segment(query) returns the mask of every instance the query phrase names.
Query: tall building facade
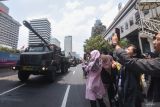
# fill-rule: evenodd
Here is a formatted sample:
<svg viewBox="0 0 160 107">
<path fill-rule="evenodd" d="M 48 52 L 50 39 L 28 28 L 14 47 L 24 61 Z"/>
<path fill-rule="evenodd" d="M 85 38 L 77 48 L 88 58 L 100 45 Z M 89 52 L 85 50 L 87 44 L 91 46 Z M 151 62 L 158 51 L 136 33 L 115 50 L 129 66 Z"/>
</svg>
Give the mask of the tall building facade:
<svg viewBox="0 0 160 107">
<path fill-rule="evenodd" d="M 30 21 L 31 26 L 41 35 L 39 36 L 43 36 L 42 37 L 46 42 L 50 43 L 51 33 L 51 25 L 49 21 L 47 20 L 49 19 L 44 18 L 42 19 L 35 19 Z M 36 36 L 32 31 L 29 31 L 29 45 L 33 45 L 43 43 L 43 41 Z"/>
<path fill-rule="evenodd" d="M 72 36 L 66 36 L 64 40 L 64 47 L 65 55 L 68 56 L 70 55 L 68 54 L 72 52 Z"/>
<path fill-rule="evenodd" d="M 93 27 L 92 28 L 91 36 L 103 35 L 104 34 L 106 30 L 106 26 L 103 25 L 101 21 L 102 20 L 96 20 L 96 21 Z"/>
<path fill-rule="evenodd" d="M 0 3 L 0 45 L 8 47 L 15 49 L 17 49 L 18 41 L 19 31 L 20 23 L 13 19 L 9 14 L 9 8 L 6 6 L 1 2 Z"/>
<path fill-rule="evenodd" d="M 55 44 L 56 46 L 60 47 L 60 41 L 57 39 L 52 37 L 50 41 L 51 44 Z"/>
</svg>

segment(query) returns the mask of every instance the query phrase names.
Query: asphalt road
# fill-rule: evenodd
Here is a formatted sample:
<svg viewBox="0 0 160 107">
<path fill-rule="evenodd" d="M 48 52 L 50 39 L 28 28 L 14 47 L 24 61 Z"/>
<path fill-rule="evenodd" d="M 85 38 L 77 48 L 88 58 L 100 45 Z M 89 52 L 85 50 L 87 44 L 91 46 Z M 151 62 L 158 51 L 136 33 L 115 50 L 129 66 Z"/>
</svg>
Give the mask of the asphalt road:
<svg viewBox="0 0 160 107">
<path fill-rule="evenodd" d="M 24 83 L 19 82 L 18 78 L 17 77 L 16 72 L 10 71 L 10 72 L 6 70 L 0 72 L 0 107 L 89 107 L 89 103 L 85 98 L 85 81 L 83 78 L 83 73 L 81 67 L 81 65 L 78 65 L 78 66 L 70 68 L 68 73 L 62 75 L 58 74 L 57 73 L 57 78 L 55 82 L 53 83 L 48 83 L 45 78 L 46 77 L 40 76 L 31 76 L 28 82 L 23 84 Z"/>
</svg>

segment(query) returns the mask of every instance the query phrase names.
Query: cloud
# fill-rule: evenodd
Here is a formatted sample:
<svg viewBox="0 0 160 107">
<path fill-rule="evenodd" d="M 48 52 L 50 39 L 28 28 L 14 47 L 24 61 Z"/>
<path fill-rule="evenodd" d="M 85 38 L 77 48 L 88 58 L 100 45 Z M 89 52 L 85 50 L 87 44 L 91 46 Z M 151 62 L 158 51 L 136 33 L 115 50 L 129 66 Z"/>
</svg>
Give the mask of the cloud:
<svg viewBox="0 0 160 107">
<path fill-rule="evenodd" d="M 106 12 L 106 13 L 113 9 L 114 5 L 114 0 L 111 0 L 107 2 L 108 3 L 102 4 L 99 6 L 100 11 Z"/>
<path fill-rule="evenodd" d="M 115 10 L 111 11 L 113 10 L 111 9 L 113 4 L 110 4 L 113 2 L 108 2 L 105 4 L 101 5 L 97 7 L 96 6 L 92 6 L 80 7 L 80 3 L 76 2 L 67 2 L 66 5 L 67 6 L 61 9 L 63 10 L 62 13 L 61 20 L 57 21 L 57 19 L 55 22 L 53 15 L 55 13 L 51 12 L 50 12 L 46 14 L 38 13 L 38 12 L 33 16 L 28 16 L 27 19 L 28 20 L 40 18 L 49 18 L 47 19 L 51 22 L 52 32 L 52 36 L 53 36 L 59 40 L 60 39 L 62 51 L 64 48 L 64 37 L 70 35 L 72 36 L 73 40 L 73 51 L 77 52 L 78 53 L 82 56 L 83 54 L 83 47 L 84 41 L 90 37 L 91 35 L 91 29 L 94 24 L 95 21 L 97 16 L 101 19 L 102 19 L 103 22 L 108 24 L 109 21 L 113 19 L 112 15 L 108 15 L 114 13 Z M 19 42 L 19 47 L 23 45 L 25 43 L 27 43 L 28 39 L 28 30 L 25 29 L 27 28 L 21 27 L 20 31 L 20 35 L 23 35 L 27 40 L 22 39 L 19 40 L 22 42 Z M 70 7 L 75 8 L 77 9 L 69 10 L 65 9 Z M 50 8 L 52 8 L 52 5 L 49 5 Z M 79 6 L 79 8 L 78 8 L 75 7 Z M 20 36 L 20 38 L 23 37 L 21 36 Z M 106 8 L 105 8 L 106 6 L 108 7 Z M 107 11 L 111 10 L 110 11 L 110 12 Z M 24 34 L 25 31 L 25 36 Z M 108 6 L 106 5 L 110 5 Z M 68 5 L 69 7 L 67 7 Z"/>
<path fill-rule="evenodd" d="M 107 27 L 111 24 L 114 19 L 115 15 L 116 16 L 118 12 L 117 6 L 116 8 L 115 1 L 113 0 L 111 0 L 105 3 L 100 5 L 99 8 L 98 8 L 101 13 L 102 13 L 101 18 L 100 18 L 103 24 L 107 26 L 105 27 Z"/>
<path fill-rule="evenodd" d="M 119 10 L 118 11 L 118 6 L 116 5 L 115 4 L 113 1 L 109 1 L 109 2 L 100 6 L 100 9 L 104 11 L 105 9 L 106 13 L 105 11 L 104 14 L 101 19 L 103 21 L 101 22 L 105 22 L 104 23 L 108 28 L 110 26 L 114 19 L 118 14 Z M 127 0 L 125 0 L 122 4 L 122 10 L 123 8 L 127 2 Z M 107 7 L 105 6 L 110 5 Z"/>
<path fill-rule="evenodd" d="M 102 23 L 107 26 L 109 26 L 113 20 L 116 15 L 117 15 L 118 11 L 117 7 L 113 4 L 116 3 L 112 0 L 107 1 L 107 2 L 102 4 L 92 5 L 92 3 L 84 5 L 81 5 L 85 3 L 79 0 L 78 0 L 71 2 L 72 1 L 67 2 L 59 3 L 61 5 L 59 5 L 56 3 L 61 1 L 54 2 L 56 1 L 48 0 L 49 4 L 46 4 L 48 2 L 45 2 L 45 7 L 41 12 L 39 7 L 36 9 L 31 9 L 36 5 L 34 4 L 30 4 L 33 2 L 29 2 L 31 8 L 28 10 L 33 10 L 26 15 L 28 16 L 21 16 L 28 20 L 40 18 L 49 18 L 47 19 L 51 22 L 52 32 L 52 36 L 53 36 L 59 40 L 60 39 L 62 51 L 64 48 L 64 37 L 70 35 L 73 37 L 73 50 L 82 56 L 83 56 L 83 47 L 84 41 L 90 37 L 91 33 L 91 29 L 95 22 L 96 18 L 97 18 L 101 19 Z M 22 25 L 20 28 L 20 34 L 19 38 L 18 47 L 22 47 L 24 44 L 28 44 L 28 29 L 26 28 Z M 44 2 L 41 0 L 37 5 L 40 5 L 42 7 L 44 6 Z M 43 2 L 43 6 L 42 4 L 38 4 Z M 27 6 L 29 5 L 27 4 L 26 4 Z"/>
<path fill-rule="evenodd" d="M 19 50 L 23 45 L 25 48 L 28 46 L 28 36 L 29 32 L 27 28 L 22 25 L 19 30 L 20 30 L 19 33 L 18 47 Z"/>
<path fill-rule="evenodd" d="M 68 35 L 71 35 L 73 39 L 73 51 L 75 51 L 81 54 L 82 56 L 83 52 L 83 44 L 86 39 L 90 37 L 91 32 L 91 28 L 94 22 L 94 18 L 96 14 L 95 11 L 96 11 L 96 7 L 90 6 L 88 6 L 82 9 L 76 9 L 72 11 L 69 13 L 66 11 L 63 12 L 63 17 L 60 21 L 55 23 L 55 28 L 53 29 L 55 34 L 56 34 L 58 39 L 63 39 L 64 41 L 64 37 Z M 62 50 L 64 45 L 63 42 L 63 41 L 61 41 L 62 46 Z"/>
<path fill-rule="evenodd" d="M 91 19 L 92 19 L 95 14 L 95 12 L 94 14 L 95 8 L 93 7 L 85 7 L 87 8 L 75 10 L 71 12 L 70 13 L 66 12 L 63 13 L 63 17 L 62 20 L 56 23 L 55 27 L 59 29 L 56 29 L 55 32 L 57 33 L 61 33 L 59 34 L 66 35 L 72 33 L 74 33 L 74 30 L 78 28 L 79 26 L 84 24 L 85 26 L 85 23 Z M 63 28 L 63 33 L 62 31 Z"/>
<path fill-rule="evenodd" d="M 70 2 L 67 2 L 65 6 L 67 7 L 65 8 L 71 9 L 75 9 L 77 8 L 82 4 L 78 1 L 73 1 L 75 2 L 68 1 Z"/>
<path fill-rule="evenodd" d="M 112 23 L 118 12 L 118 10 L 116 9 L 111 9 L 109 12 L 104 14 L 101 19 L 104 25 L 106 25 L 106 27 L 110 27 L 108 26 Z M 110 15 L 111 13 L 112 15 Z M 113 14 L 113 13 L 114 13 L 115 14 Z"/>
</svg>

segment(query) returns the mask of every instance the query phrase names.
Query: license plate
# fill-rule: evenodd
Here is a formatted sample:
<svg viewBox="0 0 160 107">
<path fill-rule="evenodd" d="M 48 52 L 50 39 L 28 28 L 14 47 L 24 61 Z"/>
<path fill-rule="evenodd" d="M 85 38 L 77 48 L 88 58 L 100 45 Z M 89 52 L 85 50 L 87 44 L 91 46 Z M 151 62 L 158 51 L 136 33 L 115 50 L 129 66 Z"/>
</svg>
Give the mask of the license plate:
<svg viewBox="0 0 160 107">
<path fill-rule="evenodd" d="M 30 66 L 23 66 L 23 70 L 28 71 L 32 71 L 34 69 Z"/>
</svg>

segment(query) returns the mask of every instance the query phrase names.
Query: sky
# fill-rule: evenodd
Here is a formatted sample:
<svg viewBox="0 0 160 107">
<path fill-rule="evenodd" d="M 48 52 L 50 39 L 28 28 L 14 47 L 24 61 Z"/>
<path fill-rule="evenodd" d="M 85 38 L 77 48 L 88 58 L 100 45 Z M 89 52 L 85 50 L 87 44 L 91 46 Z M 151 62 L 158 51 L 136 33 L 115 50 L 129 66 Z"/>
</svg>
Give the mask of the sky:
<svg viewBox="0 0 160 107">
<path fill-rule="evenodd" d="M 23 46 L 27 47 L 28 43 L 28 37 L 29 33 L 28 29 L 23 26 L 22 22 L 25 20 L 30 21 L 28 20 L 43 18 L 48 18 L 51 24 L 51 36 L 52 36 L 58 39 L 61 43 L 61 49 L 64 50 L 64 37 L 70 35 L 72 36 L 72 51 L 76 52 L 82 56 L 83 56 L 83 49 L 84 41 L 90 37 L 91 35 L 91 30 L 94 25 L 95 21 L 95 20 L 100 19 L 103 24 L 107 27 L 111 24 L 114 18 L 118 13 L 118 3 L 122 3 L 122 7 L 129 1 L 127 0 L 9 0 L 7 1 L 3 1 L 4 4 L 10 9 L 9 11 L 9 15 L 13 17 L 16 21 L 18 21 L 21 25 L 19 33 L 18 49 L 19 49 Z"/>
</svg>

